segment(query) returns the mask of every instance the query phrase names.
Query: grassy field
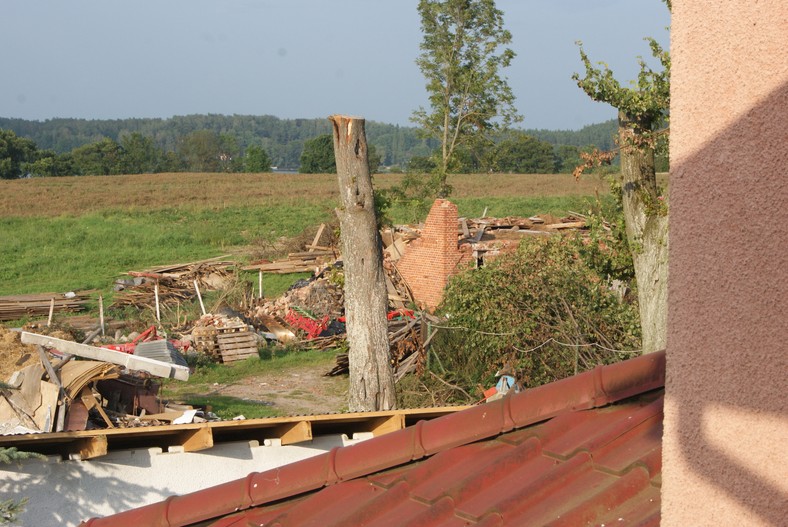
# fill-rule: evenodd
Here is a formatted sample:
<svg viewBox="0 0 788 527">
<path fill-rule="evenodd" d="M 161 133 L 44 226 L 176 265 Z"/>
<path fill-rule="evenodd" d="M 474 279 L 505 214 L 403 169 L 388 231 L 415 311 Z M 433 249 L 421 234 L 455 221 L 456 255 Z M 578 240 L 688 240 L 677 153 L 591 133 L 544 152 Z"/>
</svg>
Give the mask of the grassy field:
<svg viewBox="0 0 788 527">
<path fill-rule="evenodd" d="M 271 174 L 160 174 L 125 176 L 51 178 L 0 181 L 0 295 L 90 289 L 110 291 L 113 281 L 129 270 L 231 254 L 243 259 L 250 253 L 281 245 L 282 239 L 296 237 L 324 222 L 334 220 L 333 209 L 338 203 L 337 179 L 332 175 Z M 595 194 L 607 194 L 607 184 L 594 175 L 577 182 L 569 175 L 521 175 L 483 174 L 450 176 L 449 183 L 455 188 L 451 198 L 458 206 L 461 216 L 478 217 L 486 207 L 490 216 L 528 216 L 540 213 L 563 215 L 569 210 L 587 209 Z M 379 175 L 374 177 L 377 188 L 387 188 L 401 181 L 401 175 Z M 412 219 L 407 209 L 394 207 L 389 215 L 394 222 L 403 223 Z"/>
</svg>

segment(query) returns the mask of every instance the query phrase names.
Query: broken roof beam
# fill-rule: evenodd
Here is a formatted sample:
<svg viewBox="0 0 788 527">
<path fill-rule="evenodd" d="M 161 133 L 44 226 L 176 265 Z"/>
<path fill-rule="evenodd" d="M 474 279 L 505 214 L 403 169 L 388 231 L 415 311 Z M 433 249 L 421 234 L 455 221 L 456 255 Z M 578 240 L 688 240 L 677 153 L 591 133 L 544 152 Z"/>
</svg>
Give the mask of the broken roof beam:
<svg viewBox="0 0 788 527">
<path fill-rule="evenodd" d="M 185 381 L 189 379 L 189 371 L 187 367 L 107 349 L 92 346 L 22 331 L 21 339 L 24 344 L 35 344 L 50 348 L 55 348 L 61 352 L 81 357 L 110 363 L 122 366 L 129 370 L 146 372 L 161 378 L 172 378 Z"/>
</svg>

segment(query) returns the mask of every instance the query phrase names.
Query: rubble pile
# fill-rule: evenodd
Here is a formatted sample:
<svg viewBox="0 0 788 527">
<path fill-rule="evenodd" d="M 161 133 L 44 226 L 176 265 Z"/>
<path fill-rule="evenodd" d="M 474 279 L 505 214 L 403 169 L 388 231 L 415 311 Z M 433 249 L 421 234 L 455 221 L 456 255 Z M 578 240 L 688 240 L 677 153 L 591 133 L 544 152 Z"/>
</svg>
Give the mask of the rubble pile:
<svg viewBox="0 0 788 527">
<path fill-rule="evenodd" d="M 232 269 L 236 264 L 235 262 L 215 259 L 197 262 L 158 267 L 141 271 L 132 271 L 128 272 L 131 279 L 119 280 L 114 283 L 117 291 L 112 307 L 128 307 L 155 310 L 157 294 L 160 306 L 173 305 L 193 299 L 198 294 L 198 290 L 209 291 L 227 289 L 235 280 L 235 275 Z"/>
</svg>

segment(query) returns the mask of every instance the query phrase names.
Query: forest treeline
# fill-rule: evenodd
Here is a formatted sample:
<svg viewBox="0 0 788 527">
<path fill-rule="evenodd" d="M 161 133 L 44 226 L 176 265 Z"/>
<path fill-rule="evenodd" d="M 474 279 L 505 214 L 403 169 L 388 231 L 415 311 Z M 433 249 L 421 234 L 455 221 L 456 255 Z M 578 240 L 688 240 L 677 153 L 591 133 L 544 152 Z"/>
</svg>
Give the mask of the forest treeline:
<svg viewBox="0 0 788 527">
<path fill-rule="evenodd" d="M 208 114 L 155 118 L 96 120 L 58 118 L 39 121 L 0 117 L 0 131 L 10 131 L 24 142 L 17 150 L 14 174 L 3 169 L 3 178 L 31 175 L 72 175 L 192 171 L 259 172 L 273 167 L 296 170 L 302 165 L 305 143 L 309 149 L 313 139 L 331 133 L 328 119 L 281 119 L 273 116 L 221 115 Z M 579 162 L 579 150 L 587 148 L 612 149 L 617 122 L 611 120 L 576 130 L 515 130 L 496 138 L 495 142 L 464 152 L 454 170 L 458 172 L 491 171 L 543 173 L 568 172 Z M 418 128 L 367 121 L 366 128 L 368 143 L 373 146 L 381 166 L 397 170 L 429 168 L 431 155 L 438 146 L 436 142 L 420 137 Z M 0 139 L 0 161 L 14 156 L 8 137 Z"/>
</svg>

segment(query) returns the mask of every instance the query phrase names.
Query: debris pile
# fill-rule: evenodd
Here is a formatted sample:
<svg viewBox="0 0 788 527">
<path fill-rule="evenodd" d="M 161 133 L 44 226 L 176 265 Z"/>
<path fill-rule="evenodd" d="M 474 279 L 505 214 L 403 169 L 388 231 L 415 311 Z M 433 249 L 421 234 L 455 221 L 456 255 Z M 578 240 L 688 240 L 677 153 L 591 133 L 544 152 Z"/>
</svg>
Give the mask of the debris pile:
<svg viewBox="0 0 788 527">
<path fill-rule="evenodd" d="M 226 289 L 235 280 L 232 268 L 236 266 L 236 262 L 224 260 L 220 258 L 188 263 L 157 267 L 141 271 L 130 271 L 126 274 L 134 278 L 115 281 L 117 293 L 114 298 L 113 307 L 129 307 L 155 310 L 157 299 L 160 306 L 170 306 L 193 299 L 200 290 L 205 291 Z"/>
<path fill-rule="evenodd" d="M 183 358 L 170 341 L 156 340 L 137 344 L 133 349 L 118 351 L 86 344 L 95 337 L 96 331 L 82 344 L 50 335 L 43 335 L 22 331 L 20 340 L 24 347 L 17 345 L 18 353 L 25 353 L 16 363 L 25 365 L 13 373 L 0 391 L 0 435 L 83 430 L 91 428 L 114 428 L 128 425 L 129 417 L 135 419 L 139 417 L 118 411 L 122 393 L 112 389 L 111 382 L 123 377 L 125 382 L 151 386 L 153 377 L 187 380 L 190 372 Z M 6 336 L 16 332 L 3 332 L 4 341 L 16 340 Z M 133 402 L 132 408 L 145 411 L 141 406 Z M 154 407 L 148 399 L 148 412 Z M 133 401 L 140 399 L 134 394 Z"/>
</svg>

